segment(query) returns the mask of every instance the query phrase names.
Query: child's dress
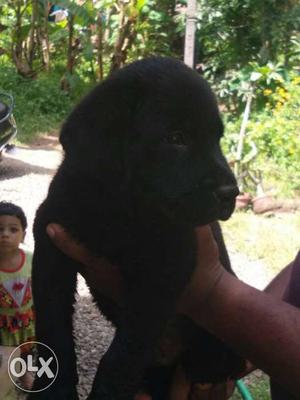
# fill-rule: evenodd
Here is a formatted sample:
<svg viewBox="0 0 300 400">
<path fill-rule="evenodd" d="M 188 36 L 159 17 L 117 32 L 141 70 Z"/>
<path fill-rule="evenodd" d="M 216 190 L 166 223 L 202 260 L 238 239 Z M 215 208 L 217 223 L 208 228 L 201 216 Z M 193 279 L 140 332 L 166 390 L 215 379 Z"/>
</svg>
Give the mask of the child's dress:
<svg viewBox="0 0 300 400">
<path fill-rule="evenodd" d="M 13 271 L 9 271 L 4 269 L 0 269 L 0 345 L 5 346 L 17 346 L 22 343 L 34 340 L 34 318 L 33 303 L 31 285 L 31 257 L 22 250 L 20 248 L 21 256 L 21 261 L 19 266 Z"/>
</svg>

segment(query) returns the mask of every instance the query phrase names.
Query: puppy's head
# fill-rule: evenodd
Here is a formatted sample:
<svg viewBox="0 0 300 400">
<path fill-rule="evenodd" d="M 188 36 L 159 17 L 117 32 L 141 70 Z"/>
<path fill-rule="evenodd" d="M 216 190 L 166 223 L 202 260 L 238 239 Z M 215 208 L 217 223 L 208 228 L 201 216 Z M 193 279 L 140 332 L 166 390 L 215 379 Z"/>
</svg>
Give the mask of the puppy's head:
<svg viewBox="0 0 300 400">
<path fill-rule="evenodd" d="M 65 152 L 65 161 L 75 173 L 95 178 L 109 191 L 118 194 L 121 189 L 140 201 L 144 201 L 162 209 L 173 218 L 195 224 L 204 224 L 216 219 L 228 219 L 234 208 L 235 198 L 238 193 L 235 179 L 220 149 L 220 140 L 223 134 L 223 126 L 214 96 L 206 81 L 179 61 L 169 58 L 154 57 L 133 63 L 114 74 L 91 92 L 70 115 L 62 130 L 61 139 Z"/>
</svg>

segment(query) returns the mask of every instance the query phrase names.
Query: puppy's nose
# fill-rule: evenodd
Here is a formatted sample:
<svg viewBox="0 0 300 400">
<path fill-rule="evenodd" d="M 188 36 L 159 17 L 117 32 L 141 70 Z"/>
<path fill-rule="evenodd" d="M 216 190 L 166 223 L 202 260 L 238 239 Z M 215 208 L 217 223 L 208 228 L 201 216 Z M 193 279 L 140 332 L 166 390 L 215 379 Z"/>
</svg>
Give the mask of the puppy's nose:
<svg viewBox="0 0 300 400">
<path fill-rule="evenodd" d="M 227 185 L 224 185 L 220 186 L 214 191 L 219 200 L 224 201 L 222 202 L 231 201 L 239 194 L 239 190 L 237 186 Z"/>
</svg>

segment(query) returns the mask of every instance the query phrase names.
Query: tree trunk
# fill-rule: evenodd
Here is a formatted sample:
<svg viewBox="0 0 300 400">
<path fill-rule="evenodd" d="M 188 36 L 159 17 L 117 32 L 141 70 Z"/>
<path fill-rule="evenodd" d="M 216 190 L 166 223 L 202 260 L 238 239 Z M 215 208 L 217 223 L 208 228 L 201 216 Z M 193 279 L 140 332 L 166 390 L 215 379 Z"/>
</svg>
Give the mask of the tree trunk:
<svg viewBox="0 0 300 400">
<path fill-rule="evenodd" d="M 136 36 L 135 26 L 136 20 L 136 16 L 134 15 L 130 16 L 126 15 L 126 11 L 127 5 L 124 1 L 121 1 L 120 9 L 119 24 L 119 30 L 117 39 L 114 47 L 113 54 L 111 61 L 111 65 L 110 72 L 112 72 L 118 69 L 123 66 L 126 60 L 128 50 L 132 45 Z"/>
<path fill-rule="evenodd" d="M 31 23 L 30 34 L 28 40 L 28 45 L 27 58 L 30 68 L 32 68 L 35 54 L 36 42 L 36 36 L 38 25 L 38 0 L 32 0 L 32 6 Z"/>
<path fill-rule="evenodd" d="M 13 30 L 15 39 L 12 43 L 12 59 L 16 67 L 18 73 L 22 76 L 28 78 L 35 78 L 36 74 L 31 67 L 26 58 L 24 54 L 24 43 L 22 37 L 22 19 L 23 13 L 27 5 L 25 2 L 23 12 L 22 10 L 23 0 L 18 0 L 15 7 L 13 7 L 15 11 L 16 17 L 16 23 Z"/>
<path fill-rule="evenodd" d="M 43 6 L 44 14 L 43 21 L 39 28 L 38 33 L 39 38 L 41 47 L 42 57 L 42 62 L 46 71 L 50 71 L 50 45 L 49 41 L 48 24 L 48 6 L 46 0 Z"/>
<path fill-rule="evenodd" d="M 68 23 L 68 27 L 69 33 L 68 42 L 67 61 L 66 72 L 61 81 L 61 89 L 67 92 L 69 92 L 71 88 L 70 86 L 70 82 L 69 78 L 72 74 L 73 75 L 76 58 L 80 48 L 80 40 L 78 39 L 74 39 L 74 19 L 75 19 L 74 15 L 70 14 L 69 16 Z"/>
<path fill-rule="evenodd" d="M 97 24 L 97 55 L 98 71 L 97 76 L 98 74 L 98 79 L 101 80 L 103 79 L 103 35 L 102 16 L 100 12 L 98 13 Z"/>
</svg>

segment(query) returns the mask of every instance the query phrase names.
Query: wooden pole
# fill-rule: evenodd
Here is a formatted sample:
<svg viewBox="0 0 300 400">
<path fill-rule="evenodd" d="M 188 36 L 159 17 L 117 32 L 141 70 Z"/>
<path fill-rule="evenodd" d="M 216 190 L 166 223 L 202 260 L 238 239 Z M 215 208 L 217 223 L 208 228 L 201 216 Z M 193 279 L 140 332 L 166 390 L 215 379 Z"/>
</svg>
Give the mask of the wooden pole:
<svg viewBox="0 0 300 400">
<path fill-rule="evenodd" d="M 186 22 L 185 39 L 184 56 L 184 60 L 185 64 L 194 69 L 195 57 L 195 37 L 197 17 L 197 0 L 188 0 L 186 15 Z"/>
</svg>

